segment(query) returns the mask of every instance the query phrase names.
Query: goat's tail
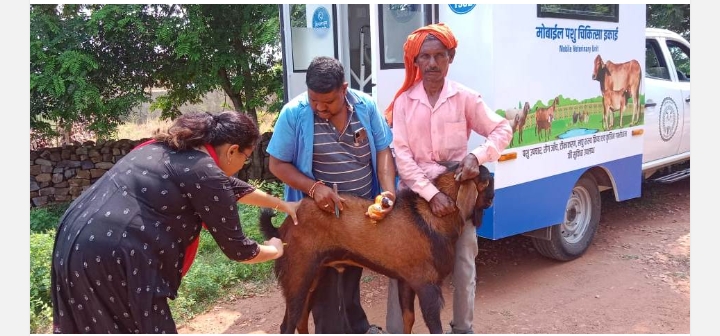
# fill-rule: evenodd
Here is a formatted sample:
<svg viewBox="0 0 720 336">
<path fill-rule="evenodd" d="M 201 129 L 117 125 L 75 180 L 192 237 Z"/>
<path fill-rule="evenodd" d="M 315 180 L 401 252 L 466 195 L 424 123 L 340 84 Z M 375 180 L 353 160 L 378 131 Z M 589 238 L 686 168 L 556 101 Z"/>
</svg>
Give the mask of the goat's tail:
<svg viewBox="0 0 720 336">
<path fill-rule="evenodd" d="M 260 215 L 259 221 L 260 225 L 260 231 L 262 232 L 266 239 L 274 238 L 279 238 L 279 230 L 273 224 L 271 219 L 276 216 L 275 210 L 268 208 L 262 208 Z"/>
</svg>

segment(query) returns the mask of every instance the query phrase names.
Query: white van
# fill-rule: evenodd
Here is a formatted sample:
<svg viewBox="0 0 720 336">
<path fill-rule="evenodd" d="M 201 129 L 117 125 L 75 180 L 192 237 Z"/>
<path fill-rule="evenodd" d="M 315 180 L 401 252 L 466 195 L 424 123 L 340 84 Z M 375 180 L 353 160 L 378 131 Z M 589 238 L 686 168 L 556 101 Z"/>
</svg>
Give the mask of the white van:
<svg viewBox="0 0 720 336">
<path fill-rule="evenodd" d="M 448 77 L 480 92 L 491 108 L 510 120 L 514 128 L 513 141 L 498 162 L 486 164 L 495 177 L 496 195 L 493 206 L 486 211 L 477 234 L 490 240 L 521 234 L 531 236 L 538 251 L 545 256 L 560 260 L 571 260 L 583 254 L 592 240 L 600 219 L 601 206 L 600 191 L 612 190 L 617 202 L 640 197 L 642 184 L 650 178 L 660 182 L 670 182 L 689 177 L 690 141 L 690 44 L 676 33 L 644 27 L 646 6 L 633 4 L 567 5 L 404 4 L 400 5 L 310 4 L 280 5 L 282 30 L 285 100 L 305 91 L 305 69 L 313 57 L 323 55 L 335 57 L 345 64 L 349 84 L 374 96 L 381 111 L 387 107 L 404 80 L 403 43 L 413 30 L 430 23 L 444 22 L 452 29 L 460 43 Z M 472 149 L 486 140 L 473 132 L 468 146 Z"/>
</svg>

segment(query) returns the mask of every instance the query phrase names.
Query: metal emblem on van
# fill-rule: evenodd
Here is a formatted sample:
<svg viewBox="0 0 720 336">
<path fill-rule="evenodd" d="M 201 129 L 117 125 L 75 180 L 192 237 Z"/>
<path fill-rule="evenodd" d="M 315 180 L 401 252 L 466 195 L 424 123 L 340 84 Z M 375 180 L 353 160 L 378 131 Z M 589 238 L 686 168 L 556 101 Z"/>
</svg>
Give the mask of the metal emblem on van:
<svg viewBox="0 0 720 336">
<path fill-rule="evenodd" d="M 671 97 L 666 97 L 661 104 L 659 116 L 659 132 L 661 137 L 663 141 L 667 141 L 671 140 L 675 133 L 677 129 L 679 122 L 679 114 L 677 105 Z"/>
</svg>

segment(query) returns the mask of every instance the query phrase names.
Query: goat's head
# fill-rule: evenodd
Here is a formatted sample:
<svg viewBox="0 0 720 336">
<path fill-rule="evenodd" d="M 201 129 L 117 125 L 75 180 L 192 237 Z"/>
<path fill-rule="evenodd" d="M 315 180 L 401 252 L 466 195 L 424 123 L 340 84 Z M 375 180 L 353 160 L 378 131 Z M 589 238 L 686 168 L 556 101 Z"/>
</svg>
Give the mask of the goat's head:
<svg viewBox="0 0 720 336">
<path fill-rule="evenodd" d="M 529 102 L 525 102 L 524 106 L 523 107 L 523 115 L 526 117 L 530 110 L 530 107 Z"/>
<path fill-rule="evenodd" d="M 494 179 L 487 167 L 479 165 L 479 174 L 473 178 L 463 181 L 461 176 L 456 176 L 455 172 L 460 162 L 439 162 L 447 168 L 446 172 L 436 178 L 435 183 L 439 190 L 447 195 L 455 201 L 460 213 L 462 219 L 465 220 L 471 217 L 476 226 L 480 226 L 483 210 L 491 206 L 494 198 Z"/>
</svg>

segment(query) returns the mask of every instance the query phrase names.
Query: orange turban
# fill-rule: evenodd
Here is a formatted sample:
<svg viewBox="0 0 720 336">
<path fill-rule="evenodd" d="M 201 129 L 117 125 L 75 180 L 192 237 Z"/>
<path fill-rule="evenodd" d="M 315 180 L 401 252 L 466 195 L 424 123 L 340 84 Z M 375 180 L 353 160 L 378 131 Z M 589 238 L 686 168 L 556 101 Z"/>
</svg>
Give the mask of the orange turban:
<svg viewBox="0 0 720 336">
<path fill-rule="evenodd" d="M 405 78 L 403 85 L 397 92 L 391 103 L 384 112 L 385 117 L 389 125 L 392 127 L 392 119 L 394 102 L 399 96 L 417 82 L 421 80 L 422 76 L 420 71 L 414 63 L 414 61 L 417 56 L 426 37 L 431 34 L 439 39 L 447 49 L 453 49 L 457 47 L 457 41 L 450 28 L 443 23 L 439 23 L 429 25 L 419 28 L 410 34 L 403 46 L 404 54 Z"/>
</svg>

